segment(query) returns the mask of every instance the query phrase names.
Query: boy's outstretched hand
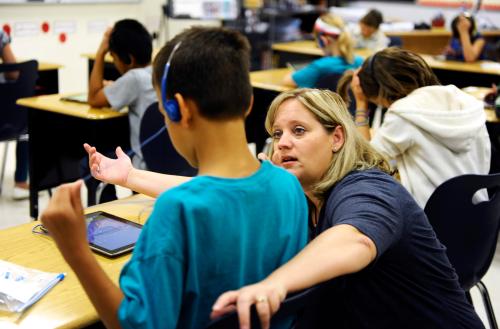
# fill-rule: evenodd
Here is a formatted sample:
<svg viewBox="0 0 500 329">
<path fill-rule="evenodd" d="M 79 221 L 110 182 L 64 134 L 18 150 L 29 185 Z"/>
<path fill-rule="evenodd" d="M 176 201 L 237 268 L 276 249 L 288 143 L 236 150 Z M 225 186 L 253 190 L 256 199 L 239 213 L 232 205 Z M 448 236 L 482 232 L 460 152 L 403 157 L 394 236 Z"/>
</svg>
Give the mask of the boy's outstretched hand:
<svg viewBox="0 0 500 329">
<path fill-rule="evenodd" d="M 117 146 L 116 153 L 117 159 L 111 159 L 98 152 L 95 147 L 91 146 L 85 142 L 84 147 L 89 156 L 89 166 L 92 176 L 96 179 L 104 182 L 122 186 L 126 186 L 127 180 L 130 172 L 133 168 L 130 157 L 125 154 L 121 148 Z"/>
<path fill-rule="evenodd" d="M 56 243 L 61 253 L 67 262 L 71 265 L 72 261 L 80 255 L 90 251 L 87 241 L 86 227 L 80 193 L 82 180 L 75 181 L 77 182 L 62 185 L 58 188 L 50 200 L 48 206 L 41 216 L 41 221 Z"/>
</svg>

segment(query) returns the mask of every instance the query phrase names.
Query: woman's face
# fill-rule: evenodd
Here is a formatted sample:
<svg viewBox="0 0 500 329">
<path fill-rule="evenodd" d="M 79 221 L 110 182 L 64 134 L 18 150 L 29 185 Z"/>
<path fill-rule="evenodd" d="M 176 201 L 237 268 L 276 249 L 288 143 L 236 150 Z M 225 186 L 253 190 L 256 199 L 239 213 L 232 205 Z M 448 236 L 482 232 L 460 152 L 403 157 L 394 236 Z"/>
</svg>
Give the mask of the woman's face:
<svg viewBox="0 0 500 329">
<path fill-rule="evenodd" d="M 282 103 L 277 110 L 275 121 L 272 128 L 272 132 L 274 152 L 272 159 L 273 163 L 284 168 L 298 178 L 306 193 L 309 188 L 320 180 L 329 168 L 333 157 L 334 142 L 333 133 L 328 132 L 317 120 L 312 113 L 307 110 L 297 99 L 289 99 Z"/>
</svg>

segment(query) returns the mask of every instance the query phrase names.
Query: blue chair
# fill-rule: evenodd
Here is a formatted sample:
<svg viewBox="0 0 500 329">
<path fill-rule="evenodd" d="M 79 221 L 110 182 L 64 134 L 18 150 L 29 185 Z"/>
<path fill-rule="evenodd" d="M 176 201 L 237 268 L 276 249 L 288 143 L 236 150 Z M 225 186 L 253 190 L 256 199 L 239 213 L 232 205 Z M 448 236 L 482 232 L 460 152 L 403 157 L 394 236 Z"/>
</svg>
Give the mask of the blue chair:
<svg viewBox="0 0 500 329">
<path fill-rule="evenodd" d="M 461 287 L 466 291 L 468 299 L 472 303 L 469 291 L 472 287 L 477 286 L 480 292 L 485 306 L 490 328 L 498 329 L 493 309 L 486 286 L 481 280 L 486 273 L 492 261 L 496 249 L 498 236 L 500 228 L 500 174 L 492 174 L 490 175 L 464 175 L 452 178 L 441 184 L 433 193 L 427 203 L 424 210 L 440 241 L 446 246 L 448 258 L 456 270 Z M 473 195 L 480 189 L 488 189 L 490 199 L 476 204 L 472 202 Z"/>
<path fill-rule="evenodd" d="M 165 128 L 159 135 L 141 147 L 142 154 L 148 170 L 166 174 L 188 176 L 193 176 L 197 174 L 197 170 L 189 165 L 187 161 L 176 151 L 169 137 L 168 133 Z M 141 145 L 147 139 L 165 127 L 164 118 L 158 109 L 158 101 L 148 107 L 142 117 L 140 131 L 140 139 Z"/>
<path fill-rule="evenodd" d="M 401 37 L 395 36 L 391 36 L 389 37 L 390 41 L 388 47 L 396 47 L 401 48 L 402 46 L 402 41 Z"/>
<path fill-rule="evenodd" d="M 21 98 L 33 96 L 35 93 L 35 88 L 38 75 L 38 62 L 34 60 L 13 64 L 0 64 L 0 75 L 4 75 L 9 72 L 16 72 L 17 78 L 11 80 L 7 79 L 0 83 L 0 141 L 28 140 L 27 129 L 27 109 L 16 104 L 16 101 Z M 1 195 L 8 149 L 8 143 L 5 145 L 2 166 L 0 172 L 0 193 Z"/>
<path fill-rule="evenodd" d="M 308 323 L 305 321 L 301 321 L 301 317 L 307 310 L 308 306 L 312 304 L 317 299 L 320 294 L 320 289 L 323 285 L 318 285 L 291 295 L 283 301 L 277 313 L 271 318 L 271 328 L 284 320 L 286 321 L 290 318 L 295 317 L 295 319 L 292 328 L 297 329 L 304 329 L 308 328 Z M 233 312 L 213 321 L 205 329 L 239 329 L 238 312 Z M 258 315 L 254 305 L 251 307 L 251 329 L 260 329 L 261 327 Z"/>
</svg>

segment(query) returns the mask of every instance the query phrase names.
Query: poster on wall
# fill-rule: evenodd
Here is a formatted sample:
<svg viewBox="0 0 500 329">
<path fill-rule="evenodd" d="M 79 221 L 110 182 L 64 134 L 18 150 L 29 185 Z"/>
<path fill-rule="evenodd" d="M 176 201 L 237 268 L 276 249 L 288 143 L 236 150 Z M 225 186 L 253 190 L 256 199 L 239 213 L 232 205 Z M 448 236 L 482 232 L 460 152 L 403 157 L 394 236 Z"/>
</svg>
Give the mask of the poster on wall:
<svg viewBox="0 0 500 329">
<path fill-rule="evenodd" d="M 0 5 L 3 4 L 58 4 L 62 3 L 77 4 L 85 4 L 108 3 L 138 3 L 142 0 L 0 0 Z"/>
<path fill-rule="evenodd" d="M 479 3 L 482 10 L 500 10 L 500 0 L 418 0 L 417 3 L 424 6 L 447 7 L 452 7 L 456 8 L 460 7 L 465 9 L 478 8 Z"/>
</svg>

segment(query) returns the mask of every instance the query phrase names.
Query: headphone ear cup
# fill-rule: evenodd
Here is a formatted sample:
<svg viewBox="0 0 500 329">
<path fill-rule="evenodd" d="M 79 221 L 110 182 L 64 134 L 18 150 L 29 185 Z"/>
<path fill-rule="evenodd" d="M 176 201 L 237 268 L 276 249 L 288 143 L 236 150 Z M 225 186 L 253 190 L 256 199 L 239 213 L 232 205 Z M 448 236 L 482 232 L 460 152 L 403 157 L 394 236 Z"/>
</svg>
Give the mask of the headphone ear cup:
<svg viewBox="0 0 500 329">
<path fill-rule="evenodd" d="M 322 39 L 322 35 L 320 35 L 322 34 L 318 35 L 318 44 L 320 48 L 324 48 L 325 46 L 324 41 Z"/>
<path fill-rule="evenodd" d="M 170 120 L 174 122 L 179 122 L 181 119 L 181 115 L 180 111 L 179 106 L 176 100 L 169 100 L 164 103 L 164 107 L 167 114 Z"/>
</svg>

